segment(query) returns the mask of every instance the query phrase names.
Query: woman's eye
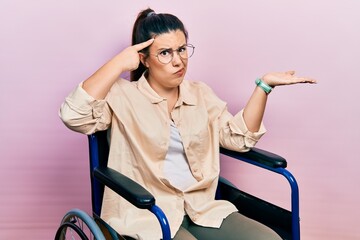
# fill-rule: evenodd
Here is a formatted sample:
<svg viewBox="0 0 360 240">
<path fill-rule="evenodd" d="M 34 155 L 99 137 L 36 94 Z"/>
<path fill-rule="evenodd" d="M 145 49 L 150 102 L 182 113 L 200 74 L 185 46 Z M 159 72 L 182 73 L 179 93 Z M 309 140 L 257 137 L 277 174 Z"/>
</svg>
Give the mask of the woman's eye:
<svg viewBox="0 0 360 240">
<path fill-rule="evenodd" d="M 159 53 L 159 55 L 164 56 L 169 56 L 171 53 L 168 49 L 166 50 L 164 50 Z"/>
<path fill-rule="evenodd" d="M 186 46 L 182 46 L 184 47 L 180 47 L 178 50 L 179 53 L 186 52 Z"/>
</svg>

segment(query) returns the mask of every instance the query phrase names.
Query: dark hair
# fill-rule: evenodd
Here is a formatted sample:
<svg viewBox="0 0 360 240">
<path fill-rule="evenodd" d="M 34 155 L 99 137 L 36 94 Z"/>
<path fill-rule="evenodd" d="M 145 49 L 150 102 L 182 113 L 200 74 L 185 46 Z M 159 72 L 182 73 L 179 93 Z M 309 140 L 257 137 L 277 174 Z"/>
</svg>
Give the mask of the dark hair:
<svg viewBox="0 0 360 240">
<path fill-rule="evenodd" d="M 188 38 L 188 34 L 182 22 L 175 16 L 171 14 L 167 14 L 163 13 L 157 14 L 152 9 L 148 8 L 139 13 L 133 27 L 132 38 L 132 45 L 147 41 L 157 35 L 174 31 L 179 30 L 183 32 L 187 41 Z M 139 79 L 146 69 L 146 68 L 140 61 L 139 67 L 135 70 L 130 73 L 130 81 L 136 81 Z M 149 53 L 149 46 L 140 52 L 144 53 L 147 57 Z"/>
</svg>

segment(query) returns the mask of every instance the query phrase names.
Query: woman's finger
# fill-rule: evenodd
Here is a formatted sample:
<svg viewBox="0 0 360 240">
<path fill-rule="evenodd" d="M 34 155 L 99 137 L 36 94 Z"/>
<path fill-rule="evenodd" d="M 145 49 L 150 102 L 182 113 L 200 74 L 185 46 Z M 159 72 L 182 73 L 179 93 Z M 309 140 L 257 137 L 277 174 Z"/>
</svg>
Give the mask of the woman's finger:
<svg viewBox="0 0 360 240">
<path fill-rule="evenodd" d="M 301 83 L 316 83 L 318 82 L 314 79 L 303 77 L 299 77 L 295 78 L 295 81 Z"/>
<path fill-rule="evenodd" d="M 146 41 L 132 46 L 137 50 L 135 51 L 140 51 L 145 48 L 149 46 L 153 43 L 154 39 L 155 38 L 153 38 Z"/>
</svg>

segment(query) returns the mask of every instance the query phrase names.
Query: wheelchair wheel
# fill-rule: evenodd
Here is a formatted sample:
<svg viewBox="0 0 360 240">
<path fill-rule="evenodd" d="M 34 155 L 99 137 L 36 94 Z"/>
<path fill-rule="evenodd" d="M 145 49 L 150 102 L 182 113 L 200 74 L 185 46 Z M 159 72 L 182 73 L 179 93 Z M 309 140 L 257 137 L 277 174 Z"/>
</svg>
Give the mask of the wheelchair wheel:
<svg viewBox="0 0 360 240">
<path fill-rule="evenodd" d="M 76 226 L 76 220 L 74 220 L 70 222 L 65 222 L 60 225 L 56 234 L 55 239 L 71 239 L 75 240 L 79 239 L 84 240 L 89 240 L 89 239 L 81 229 L 77 224 Z"/>
<path fill-rule="evenodd" d="M 100 229 L 93 219 L 89 215 L 82 211 L 77 209 L 73 209 L 66 214 L 62 220 L 61 224 L 57 231 L 55 236 L 55 240 L 69 240 L 67 239 L 76 240 L 106 240 Z"/>
</svg>

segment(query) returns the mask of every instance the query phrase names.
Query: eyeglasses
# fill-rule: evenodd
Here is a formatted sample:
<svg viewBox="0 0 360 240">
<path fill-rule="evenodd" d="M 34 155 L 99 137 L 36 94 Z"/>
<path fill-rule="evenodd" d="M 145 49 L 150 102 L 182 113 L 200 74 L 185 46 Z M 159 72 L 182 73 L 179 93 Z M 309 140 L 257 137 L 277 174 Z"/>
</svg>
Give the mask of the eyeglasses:
<svg viewBox="0 0 360 240">
<path fill-rule="evenodd" d="M 190 58 L 193 55 L 195 47 L 193 45 L 189 44 L 186 45 L 184 45 L 179 48 L 175 50 L 170 48 L 161 50 L 161 51 L 154 55 L 155 56 L 157 57 L 158 61 L 164 64 L 168 64 L 169 63 L 173 60 L 174 54 L 174 52 L 177 52 L 181 59 L 186 59 Z"/>
</svg>

